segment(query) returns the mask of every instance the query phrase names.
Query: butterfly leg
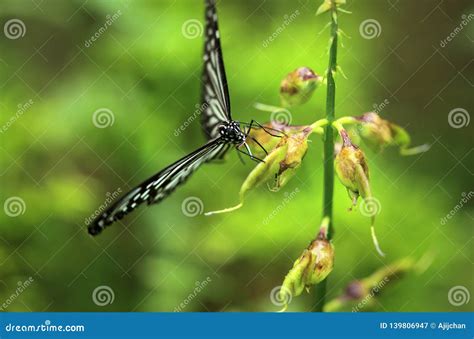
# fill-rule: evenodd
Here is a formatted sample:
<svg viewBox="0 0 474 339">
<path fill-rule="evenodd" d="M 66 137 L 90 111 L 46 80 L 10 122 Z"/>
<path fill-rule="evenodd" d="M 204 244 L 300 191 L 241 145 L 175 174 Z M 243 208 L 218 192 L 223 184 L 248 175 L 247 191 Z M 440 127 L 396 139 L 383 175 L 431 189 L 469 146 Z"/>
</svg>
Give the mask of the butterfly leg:
<svg viewBox="0 0 474 339">
<path fill-rule="evenodd" d="M 267 156 L 268 154 L 268 153 L 266 149 L 258 142 L 258 140 L 252 137 L 251 139 L 264 151 Z"/>
<path fill-rule="evenodd" d="M 236 147 L 237 151 L 248 156 L 253 160 L 257 162 L 263 162 L 265 161 L 259 158 L 254 156 L 251 151 L 247 143 L 243 143 L 243 144 Z M 240 146 L 244 145 L 247 151 L 247 152 L 241 150 L 240 147 Z"/>
<path fill-rule="evenodd" d="M 278 132 L 284 135 L 286 135 L 283 131 L 269 127 L 264 126 L 255 120 L 252 119 L 250 123 L 248 124 L 249 128 L 249 132 L 253 124 L 257 125 L 258 127 L 262 129 L 268 134 L 274 137 L 282 137 L 282 135 L 277 135 L 269 132 L 269 131 L 273 131 Z"/>
<path fill-rule="evenodd" d="M 238 150 L 237 154 L 239 158 L 243 165 L 244 164 L 245 166 L 245 162 L 241 154 L 242 153 L 246 154 L 247 153 L 240 151 L 237 147 L 237 152 Z"/>
</svg>

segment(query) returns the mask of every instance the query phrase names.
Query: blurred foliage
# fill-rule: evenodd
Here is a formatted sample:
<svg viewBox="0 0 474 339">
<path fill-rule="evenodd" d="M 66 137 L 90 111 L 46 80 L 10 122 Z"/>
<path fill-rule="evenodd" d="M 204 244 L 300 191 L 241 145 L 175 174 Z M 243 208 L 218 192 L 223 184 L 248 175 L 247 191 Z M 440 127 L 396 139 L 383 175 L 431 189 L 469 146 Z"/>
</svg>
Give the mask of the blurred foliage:
<svg viewBox="0 0 474 339">
<path fill-rule="evenodd" d="M 181 212 L 182 201 L 191 195 L 202 199 L 205 211 L 233 204 L 242 182 L 255 164 L 249 160 L 244 167 L 232 151 L 225 162 L 205 165 L 186 184 L 158 206 L 142 208 L 94 239 L 87 234 L 84 220 L 106 200 L 106 193 L 131 187 L 205 142 L 197 119 L 176 137 L 173 132 L 192 115 L 199 100 L 202 38 L 184 38 L 181 27 L 189 19 L 203 19 L 203 3 L 189 0 L 69 1 L 46 0 L 41 2 L 3 0 L 0 9 L 0 23 L 16 17 L 24 22 L 27 34 L 16 40 L 0 34 L 0 124 L 4 124 L 30 99 L 34 103 L 1 134 L 1 202 L 15 195 L 25 201 L 25 213 L 13 218 L 1 212 L 0 257 L 0 302 L 9 298 L 20 282 L 32 277 L 34 281 L 8 305 L 8 311 L 172 311 L 187 299 L 184 311 L 276 311 L 269 297 L 318 230 L 322 200 L 322 144 L 316 135 L 296 176 L 280 192 L 271 192 L 264 185 L 248 193 L 245 206 L 233 214 L 188 217 Z M 353 13 L 340 15 L 340 24 L 345 33 L 338 59 L 348 79 L 337 76 L 336 116 L 358 115 L 382 106 L 381 115 L 410 131 L 414 144 L 432 143 L 431 151 L 415 157 L 400 157 L 393 148 L 378 154 L 365 149 L 371 174 L 371 188 L 383 207 L 377 218 L 378 236 L 387 258 L 378 257 L 371 244 L 369 221 L 355 209 L 350 213 L 345 188 L 335 181 L 335 264 L 328 283 L 329 299 L 339 296 L 350 281 L 365 277 L 389 263 L 407 256 L 421 257 L 427 250 L 436 253 L 435 263 L 421 275 L 408 275 L 382 292 L 375 305 L 362 311 L 449 311 L 472 310 L 472 303 L 457 307 L 448 303 L 448 290 L 460 284 L 473 293 L 472 202 L 465 205 L 445 224 L 439 222 L 460 202 L 462 192 L 472 191 L 472 123 L 461 130 L 449 127 L 447 113 L 458 106 L 472 112 L 472 46 L 468 38 L 474 36 L 472 23 L 443 49 L 438 45 L 459 23 L 462 14 L 472 13 L 472 2 L 399 1 L 391 7 L 388 1 L 349 1 L 345 8 Z M 253 108 L 255 101 L 279 105 L 279 83 L 288 72 L 304 65 L 323 75 L 327 65 L 327 17 L 314 15 L 321 1 L 239 1 L 221 0 L 218 5 L 221 35 L 234 118 L 244 121 L 269 121 L 269 115 Z M 325 89 L 322 85 L 307 104 L 291 109 L 292 124 L 308 124 L 324 116 Z M 383 28 L 379 37 L 368 40 L 359 35 L 359 23 L 371 17 L 377 20 Z M 108 285 L 115 293 L 114 303 L 100 307 L 91 299 L 95 287 Z M 101 107 L 113 111 L 114 124 L 103 129 L 94 127 L 92 116 Z M 290 303 L 290 311 L 311 311 L 317 301 L 314 295 L 303 295 Z M 84 43 L 119 9 L 121 14 L 88 48 Z M 282 206 L 284 196 L 298 188 L 299 193 Z M 283 21 L 298 9 L 289 25 Z M 205 281 L 210 282 L 196 293 L 196 286 Z M 277 36 L 268 44 L 268 38 L 278 31 Z"/>
</svg>

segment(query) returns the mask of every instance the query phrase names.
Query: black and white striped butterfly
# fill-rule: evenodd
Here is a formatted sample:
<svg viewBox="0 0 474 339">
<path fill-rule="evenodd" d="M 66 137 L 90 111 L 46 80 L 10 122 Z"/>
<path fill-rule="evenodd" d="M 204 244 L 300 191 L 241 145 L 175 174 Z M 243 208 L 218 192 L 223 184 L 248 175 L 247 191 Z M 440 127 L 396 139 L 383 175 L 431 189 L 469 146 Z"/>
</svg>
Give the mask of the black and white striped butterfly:
<svg viewBox="0 0 474 339">
<path fill-rule="evenodd" d="M 230 109 L 230 103 L 220 43 L 216 11 L 214 0 L 206 0 L 206 18 L 205 37 L 202 106 L 204 110 L 202 114 L 202 127 L 210 140 L 203 146 L 164 169 L 125 194 L 109 208 L 95 219 L 88 229 L 90 234 L 94 235 L 98 234 L 107 226 L 122 218 L 143 203 L 154 204 L 167 197 L 178 185 L 182 183 L 202 164 L 216 158 L 222 158 L 228 149 L 234 145 L 239 152 L 247 154 L 253 159 L 259 161 L 252 154 L 246 140 L 253 123 L 243 125 L 249 127 L 245 133 L 241 128 L 241 123 L 231 120 Z M 240 150 L 241 146 L 245 146 L 245 151 Z"/>
</svg>

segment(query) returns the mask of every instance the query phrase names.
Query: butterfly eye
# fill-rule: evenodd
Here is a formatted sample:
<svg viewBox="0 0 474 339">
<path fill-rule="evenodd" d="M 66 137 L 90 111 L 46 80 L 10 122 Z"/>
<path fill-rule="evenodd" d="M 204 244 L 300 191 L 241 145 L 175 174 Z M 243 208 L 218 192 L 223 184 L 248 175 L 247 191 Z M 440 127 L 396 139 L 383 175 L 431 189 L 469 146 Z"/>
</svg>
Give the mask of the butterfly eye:
<svg viewBox="0 0 474 339">
<path fill-rule="evenodd" d="M 226 130 L 226 126 L 224 125 L 220 125 L 218 128 L 219 133 L 222 135 L 224 134 Z"/>
</svg>

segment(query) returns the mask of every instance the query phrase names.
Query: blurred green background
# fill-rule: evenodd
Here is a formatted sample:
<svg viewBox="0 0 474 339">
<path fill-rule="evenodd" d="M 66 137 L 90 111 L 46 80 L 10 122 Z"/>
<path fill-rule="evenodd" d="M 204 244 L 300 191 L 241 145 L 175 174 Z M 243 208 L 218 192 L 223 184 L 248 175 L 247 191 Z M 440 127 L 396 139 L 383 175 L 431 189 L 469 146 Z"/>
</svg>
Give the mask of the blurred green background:
<svg viewBox="0 0 474 339">
<path fill-rule="evenodd" d="M 1 179 L 0 288 L 0 304 L 8 300 L 6 311 L 176 311 L 278 311 L 269 295 L 282 281 L 292 264 L 314 236 L 320 222 L 322 201 L 322 143 L 316 135 L 296 177 L 276 194 L 263 186 L 250 193 L 243 208 L 229 215 L 187 217 L 181 210 L 184 199 L 199 197 L 206 212 L 236 204 L 239 186 L 255 164 L 249 160 L 244 167 L 232 151 L 224 164 L 206 164 L 187 183 L 159 205 L 140 209 L 95 238 L 88 236 L 84 220 L 104 203 L 107 193 L 130 188 L 205 142 L 197 119 L 176 137 L 173 132 L 192 115 L 199 100 L 203 36 L 182 34 L 187 20 L 204 20 L 202 1 L 115 1 L 3 0 L 0 6 L 0 45 Z M 414 144 L 432 143 L 429 153 L 402 158 L 394 148 L 377 155 L 367 149 L 373 192 L 383 206 L 375 224 L 386 258 L 378 257 L 371 242 L 368 219 L 355 210 L 351 212 L 344 187 L 335 181 L 335 267 L 328 281 L 328 298 L 339 296 L 350 281 L 364 277 L 395 260 L 409 256 L 417 259 L 430 252 L 436 256 L 432 265 L 423 274 L 409 274 L 383 288 L 375 303 L 361 311 L 473 311 L 471 299 L 456 306 L 449 302 L 448 292 L 458 285 L 470 294 L 474 290 L 472 238 L 474 213 L 472 200 L 457 209 L 451 220 L 440 222 L 473 188 L 474 155 L 472 146 L 473 122 L 454 129 L 448 122 L 448 112 L 461 107 L 467 119 L 472 111 L 474 23 L 469 22 L 443 47 L 441 42 L 474 10 L 471 1 L 349 1 L 345 8 L 353 13 L 340 15 L 340 25 L 344 33 L 338 59 L 347 79 L 337 76 L 337 116 L 363 114 L 386 102 L 380 114 L 410 130 Z M 234 119 L 268 121 L 270 115 L 252 108 L 255 102 L 279 105 L 278 90 L 282 77 L 299 66 L 309 66 L 321 75 L 327 67 L 328 16 L 314 16 L 320 0 L 282 1 L 223 0 L 218 3 L 221 37 Z M 291 111 L 294 124 L 309 123 L 324 116 L 325 88 L 320 88 L 309 103 Z M 317 301 L 313 291 L 292 300 L 289 311 L 311 311 Z M 99 129 L 93 123 L 94 112 L 104 108 L 111 111 L 114 123 Z M 360 25 L 369 18 L 381 25 L 376 36 L 369 40 L 361 36 Z M 20 19 L 24 26 L 12 39 L 5 27 L 10 19 Z M 107 286 L 105 293 L 115 297 L 104 305 L 93 297 L 95 288 Z M 266 224 L 262 222 L 297 188 L 301 191 Z M 89 47 L 87 42 L 106 22 L 113 21 Z M 7 208 L 12 201 L 21 203 L 13 212 Z M 297 11 L 296 18 L 286 25 L 284 20 Z M 263 42 L 277 32 L 275 39 L 265 47 Z M 29 278 L 34 281 L 17 293 Z"/>
</svg>

